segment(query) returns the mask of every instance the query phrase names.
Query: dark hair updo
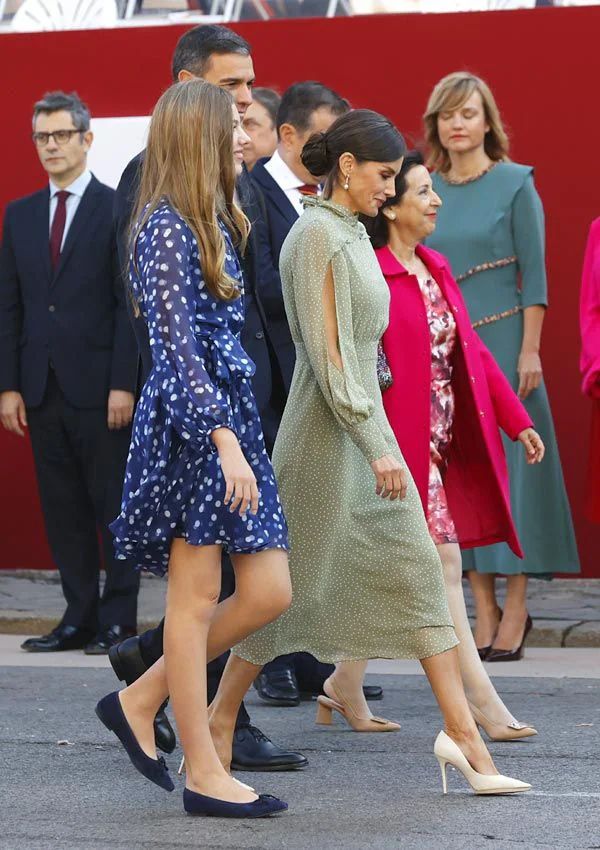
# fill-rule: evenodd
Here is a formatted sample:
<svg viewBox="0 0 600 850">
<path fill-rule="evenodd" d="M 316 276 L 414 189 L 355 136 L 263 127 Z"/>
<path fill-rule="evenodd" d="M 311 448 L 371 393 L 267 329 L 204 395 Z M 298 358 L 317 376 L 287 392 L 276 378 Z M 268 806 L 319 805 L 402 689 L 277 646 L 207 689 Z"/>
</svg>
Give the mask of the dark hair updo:
<svg viewBox="0 0 600 850">
<path fill-rule="evenodd" d="M 313 134 L 304 146 L 301 156 L 303 164 L 312 175 L 325 177 L 324 196 L 330 198 L 339 170 L 339 159 L 343 153 L 351 153 L 359 163 L 368 161 L 383 162 L 395 161 L 404 155 L 406 147 L 403 137 L 391 121 L 378 113 L 365 109 L 357 109 L 338 117 L 326 132 Z"/>
<path fill-rule="evenodd" d="M 389 230 L 388 221 L 383 212 L 385 208 L 399 204 L 407 189 L 406 175 L 414 168 L 424 164 L 424 158 L 418 150 L 411 150 L 405 154 L 401 168 L 395 179 L 395 193 L 393 197 L 387 199 L 380 209 L 376 217 L 359 216 L 370 236 L 373 248 L 381 248 L 389 243 Z"/>
</svg>

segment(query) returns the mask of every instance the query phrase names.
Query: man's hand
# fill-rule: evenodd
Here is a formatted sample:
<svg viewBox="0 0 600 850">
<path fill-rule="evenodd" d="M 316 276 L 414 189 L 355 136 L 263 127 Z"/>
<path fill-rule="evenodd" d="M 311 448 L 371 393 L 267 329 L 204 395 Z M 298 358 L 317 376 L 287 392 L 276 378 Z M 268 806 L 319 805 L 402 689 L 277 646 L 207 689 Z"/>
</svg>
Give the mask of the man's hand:
<svg viewBox="0 0 600 850">
<path fill-rule="evenodd" d="M 27 425 L 26 411 L 24 401 L 20 393 L 15 391 L 5 391 L 0 394 L 0 421 L 5 429 L 20 436 L 24 436 Z"/>
<path fill-rule="evenodd" d="M 117 430 L 125 427 L 130 424 L 133 415 L 134 403 L 134 395 L 130 392 L 119 390 L 111 390 L 108 399 L 108 428 L 111 430 Z"/>
</svg>

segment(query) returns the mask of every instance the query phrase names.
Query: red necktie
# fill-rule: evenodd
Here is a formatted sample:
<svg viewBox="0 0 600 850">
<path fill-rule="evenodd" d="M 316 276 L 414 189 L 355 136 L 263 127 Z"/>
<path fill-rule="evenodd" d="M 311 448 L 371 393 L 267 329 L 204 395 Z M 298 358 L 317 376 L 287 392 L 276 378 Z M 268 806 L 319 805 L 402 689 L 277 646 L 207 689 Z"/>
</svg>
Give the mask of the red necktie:
<svg viewBox="0 0 600 850">
<path fill-rule="evenodd" d="M 53 270 L 55 270 L 59 261 L 66 219 L 66 199 L 71 193 L 63 190 L 56 193 L 57 204 L 54 216 L 52 221 L 50 235 L 50 257 Z"/>
<path fill-rule="evenodd" d="M 298 186 L 298 191 L 304 196 L 316 196 L 318 193 L 319 187 L 315 185 L 305 184 L 299 187 Z"/>
</svg>

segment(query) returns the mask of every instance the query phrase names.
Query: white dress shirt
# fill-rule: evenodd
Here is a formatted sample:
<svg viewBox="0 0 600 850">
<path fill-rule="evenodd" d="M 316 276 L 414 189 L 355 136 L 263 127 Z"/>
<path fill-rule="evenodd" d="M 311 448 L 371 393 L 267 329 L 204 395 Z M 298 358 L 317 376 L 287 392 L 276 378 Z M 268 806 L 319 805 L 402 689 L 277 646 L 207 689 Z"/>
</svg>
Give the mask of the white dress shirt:
<svg viewBox="0 0 600 850">
<path fill-rule="evenodd" d="M 63 249 L 69 228 L 72 222 L 82 197 L 92 178 L 91 172 L 86 169 L 83 173 L 63 190 L 70 193 L 66 200 L 66 215 L 65 226 L 61 246 L 61 251 Z M 61 189 L 50 180 L 49 185 L 50 192 L 49 225 L 49 232 L 51 231 L 52 223 L 58 203 L 56 196 Z"/>
<path fill-rule="evenodd" d="M 297 177 L 283 160 L 277 150 L 268 162 L 265 163 L 265 168 L 277 184 L 287 196 L 299 216 L 303 213 L 304 208 L 302 202 L 303 196 L 299 189 L 305 182 Z"/>
</svg>

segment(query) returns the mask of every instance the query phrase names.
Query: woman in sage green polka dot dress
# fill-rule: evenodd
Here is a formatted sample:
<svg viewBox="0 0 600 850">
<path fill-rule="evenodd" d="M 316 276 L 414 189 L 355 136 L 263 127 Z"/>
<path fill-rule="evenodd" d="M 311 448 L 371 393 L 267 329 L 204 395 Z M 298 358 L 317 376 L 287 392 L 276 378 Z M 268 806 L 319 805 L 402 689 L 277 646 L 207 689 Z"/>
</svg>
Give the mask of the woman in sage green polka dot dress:
<svg viewBox="0 0 600 850">
<path fill-rule="evenodd" d="M 287 314 L 298 357 L 291 390 L 274 451 L 274 466 L 290 534 L 293 602 L 281 618 L 234 647 L 223 680 L 222 689 L 213 706 L 219 726 L 211 731 L 219 739 L 232 732 L 237 699 L 267 661 L 282 654 L 304 650 L 336 666 L 318 702 L 317 722 L 331 724 L 333 710 L 341 714 L 354 730 L 364 732 L 397 731 L 399 725 L 371 715 L 361 688 L 368 658 L 420 658 L 444 717 L 446 732 L 439 735 L 434 749 L 440 763 L 451 762 L 468 774 L 473 788 L 482 781 L 489 793 L 526 791 L 531 786 L 498 774 L 469 711 L 458 668 L 455 633 L 447 604 L 441 565 L 426 524 L 419 497 L 385 415 L 377 375 L 377 347 L 388 321 L 389 291 L 358 213 L 375 216 L 384 200 L 395 192 L 394 182 L 406 147 L 400 134 L 386 118 L 367 110 L 356 110 L 338 119 L 326 133 L 312 136 L 301 156 L 311 174 L 327 174 L 323 199 L 307 199 L 305 212 L 292 229 L 282 251 L 281 272 Z M 222 729 L 229 710 L 229 730 Z"/>
</svg>

